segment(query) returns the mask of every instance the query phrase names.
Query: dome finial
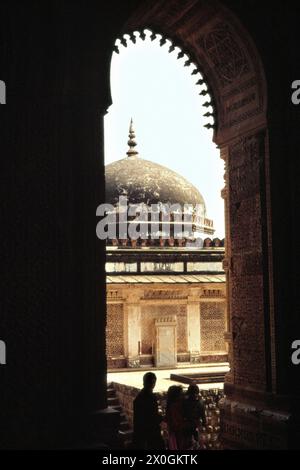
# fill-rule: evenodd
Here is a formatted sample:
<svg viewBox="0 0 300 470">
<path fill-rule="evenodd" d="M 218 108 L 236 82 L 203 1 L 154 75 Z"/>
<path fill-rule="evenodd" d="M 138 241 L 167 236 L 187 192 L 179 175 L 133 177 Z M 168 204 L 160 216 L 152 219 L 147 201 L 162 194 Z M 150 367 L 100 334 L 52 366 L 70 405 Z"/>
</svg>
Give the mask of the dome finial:
<svg viewBox="0 0 300 470">
<path fill-rule="evenodd" d="M 127 152 L 128 158 L 137 157 L 139 156 L 138 151 L 134 149 L 137 145 L 136 141 L 135 140 L 135 132 L 133 126 L 133 122 L 132 118 L 131 118 L 129 130 L 129 138 L 128 143 L 129 149 Z"/>
</svg>

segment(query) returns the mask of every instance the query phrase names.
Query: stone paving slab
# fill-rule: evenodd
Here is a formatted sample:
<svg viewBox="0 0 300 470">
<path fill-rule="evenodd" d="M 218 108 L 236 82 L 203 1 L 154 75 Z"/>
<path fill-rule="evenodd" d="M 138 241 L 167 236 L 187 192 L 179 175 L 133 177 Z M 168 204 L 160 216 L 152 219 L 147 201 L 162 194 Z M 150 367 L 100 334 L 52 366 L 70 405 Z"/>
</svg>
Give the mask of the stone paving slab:
<svg viewBox="0 0 300 470">
<path fill-rule="evenodd" d="M 166 369 L 162 370 L 150 369 L 141 369 L 132 371 L 130 370 L 114 372 L 109 372 L 107 376 L 107 382 L 114 382 L 142 389 L 143 375 L 148 371 L 153 371 L 157 377 L 157 381 L 155 389 L 155 392 L 162 392 L 167 391 L 170 386 L 181 384 L 185 389 L 189 385 L 180 383 L 170 379 L 170 374 L 198 373 L 200 372 L 204 373 L 211 372 L 229 372 L 229 365 L 225 363 L 221 364 L 206 364 L 202 366 L 192 367 L 182 367 L 174 369 Z M 199 388 L 205 390 L 215 388 L 223 388 L 223 383 L 209 383 L 207 384 L 199 384 Z"/>
</svg>

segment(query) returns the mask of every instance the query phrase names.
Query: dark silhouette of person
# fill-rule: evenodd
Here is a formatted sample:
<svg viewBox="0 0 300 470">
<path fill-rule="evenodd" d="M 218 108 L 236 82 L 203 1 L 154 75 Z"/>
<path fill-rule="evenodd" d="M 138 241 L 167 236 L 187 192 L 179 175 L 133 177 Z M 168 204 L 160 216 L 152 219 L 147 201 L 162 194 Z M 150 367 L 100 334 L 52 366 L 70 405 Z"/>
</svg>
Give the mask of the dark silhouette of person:
<svg viewBox="0 0 300 470">
<path fill-rule="evenodd" d="M 201 423 L 204 426 L 206 426 L 206 422 L 205 407 L 203 402 L 200 398 L 200 394 L 199 387 L 194 383 L 189 385 L 184 402 L 184 415 L 186 423 L 185 431 L 186 433 L 186 440 L 187 448 L 191 447 L 193 443 L 194 438 L 197 442 L 199 439 L 198 429 Z"/>
<path fill-rule="evenodd" d="M 167 394 L 166 419 L 168 427 L 168 433 L 169 437 L 168 442 L 168 446 L 169 450 L 182 450 L 186 448 L 185 430 L 186 424 L 184 413 L 184 398 L 183 391 L 181 386 L 174 385 L 169 387 Z"/>
<path fill-rule="evenodd" d="M 133 405 L 134 417 L 133 422 L 134 426 L 133 435 L 133 449 L 160 450 L 164 449 L 164 443 L 161 434 L 160 424 L 163 418 L 159 415 L 157 399 L 153 392 L 156 382 L 156 374 L 149 372 L 143 376 L 143 389 L 138 394 L 134 400 Z"/>
</svg>

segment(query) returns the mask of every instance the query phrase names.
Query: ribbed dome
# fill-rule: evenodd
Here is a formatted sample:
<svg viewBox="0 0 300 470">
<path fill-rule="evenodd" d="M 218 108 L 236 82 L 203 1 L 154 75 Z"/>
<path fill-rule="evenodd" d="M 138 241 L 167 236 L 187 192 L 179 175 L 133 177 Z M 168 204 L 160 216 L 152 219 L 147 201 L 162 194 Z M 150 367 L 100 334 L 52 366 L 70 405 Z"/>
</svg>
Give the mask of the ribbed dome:
<svg viewBox="0 0 300 470">
<path fill-rule="evenodd" d="M 160 202 L 173 204 L 177 203 L 182 204 L 201 204 L 205 207 L 204 199 L 198 190 L 184 178 L 175 172 L 163 166 L 139 157 L 129 157 L 117 161 L 107 165 L 105 169 L 106 183 L 106 202 L 115 205 L 118 203 L 120 196 L 126 196 L 130 204 L 143 203 L 148 205 L 152 204 L 156 204 Z"/>
</svg>

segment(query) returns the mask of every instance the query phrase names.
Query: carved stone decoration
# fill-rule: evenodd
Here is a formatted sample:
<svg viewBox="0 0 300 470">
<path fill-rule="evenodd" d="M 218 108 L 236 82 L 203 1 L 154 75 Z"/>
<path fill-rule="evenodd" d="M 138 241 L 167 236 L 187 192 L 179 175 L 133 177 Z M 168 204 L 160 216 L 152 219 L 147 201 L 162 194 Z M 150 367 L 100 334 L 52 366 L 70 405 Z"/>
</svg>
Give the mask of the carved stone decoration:
<svg viewBox="0 0 300 470">
<path fill-rule="evenodd" d="M 264 203 L 264 195 L 261 189 L 261 178 L 264 159 L 264 133 L 261 132 L 239 139 L 229 147 L 229 199 L 228 204 L 231 253 L 231 265 L 229 269 L 230 283 L 230 293 L 231 325 L 233 348 L 233 359 L 234 383 L 262 389 L 266 386 L 265 352 L 264 339 L 265 329 L 264 306 L 264 297 L 263 248 L 262 228 L 261 223 Z"/>
<path fill-rule="evenodd" d="M 124 338 L 123 319 L 124 313 L 122 304 L 107 305 L 107 310 L 108 314 L 107 317 L 106 338 L 107 336 L 106 349 L 107 357 L 110 358 L 116 356 L 120 356 L 124 355 Z"/>
<path fill-rule="evenodd" d="M 123 298 L 123 294 L 121 290 L 107 290 L 106 294 L 107 300 L 107 302 L 111 301 L 122 300 Z"/>
<path fill-rule="evenodd" d="M 201 361 L 201 354 L 199 353 L 190 353 L 190 363 L 193 364 L 199 364 Z"/>
<path fill-rule="evenodd" d="M 128 368 L 132 368 L 135 369 L 140 367 L 140 359 L 134 358 L 128 358 L 127 362 L 127 366 Z"/>
<path fill-rule="evenodd" d="M 230 194 L 230 200 L 235 202 L 231 205 L 231 215 L 234 220 L 236 210 L 240 208 L 236 205 L 244 200 L 247 200 L 255 195 L 259 193 L 259 187 L 260 183 L 259 176 L 261 162 L 260 149 L 260 138 L 258 135 L 241 139 L 230 148 L 230 180 L 229 184 Z"/>
<path fill-rule="evenodd" d="M 202 293 L 201 298 L 212 298 L 225 297 L 225 293 L 223 290 L 217 289 L 204 289 L 203 291 L 203 295 Z"/>
<path fill-rule="evenodd" d="M 250 68 L 244 50 L 240 47 L 228 25 L 218 24 L 214 30 L 209 32 L 199 39 L 199 45 L 203 48 L 212 64 L 219 79 L 223 87 L 238 79 L 243 75 L 249 72 Z"/>
<path fill-rule="evenodd" d="M 217 353 L 221 351 L 224 352 L 226 350 L 224 338 L 225 324 L 225 318 L 226 302 L 208 302 L 202 301 L 200 305 L 200 321 L 201 343 L 201 352 L 204 353 L 204 352 Z"/>
<path fill-rule="evenodd" d="M 170 39 L 172 45 L 169 52 L 174 50 L 175 46 L 179 47 L 200 72 L 203 78 L 203 83 L 207 84 L 211 94 L 214 118 L 214 141 L 220 145 L 225 144 L 243 130 L 249 129 L 266 124 L 266 92 L 265 79 L 262 65 L 255 47 L 248 33 L 230 11 L 218 2 L 186 1 L 184 5 L 178 0 L 165 2 L 158 7 L 157 1 L 149 1 L 147 8 L 137 9 L 124 26 L 122 33 L 132 34 L 133 31 L 143 31 L 146 27 L 156 34 L 160 34 L 164 40 Z"/>
<path fill-rule="evenodd" d="M 147 299 L 183 299 L 187 298 L 188 293 L 182 290 L 175 290 L 155 289 L 148 289 L 144 291 L 144 296 L 142 297 L 146 300 Z"/>
</svg>

